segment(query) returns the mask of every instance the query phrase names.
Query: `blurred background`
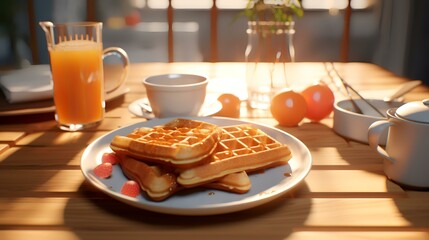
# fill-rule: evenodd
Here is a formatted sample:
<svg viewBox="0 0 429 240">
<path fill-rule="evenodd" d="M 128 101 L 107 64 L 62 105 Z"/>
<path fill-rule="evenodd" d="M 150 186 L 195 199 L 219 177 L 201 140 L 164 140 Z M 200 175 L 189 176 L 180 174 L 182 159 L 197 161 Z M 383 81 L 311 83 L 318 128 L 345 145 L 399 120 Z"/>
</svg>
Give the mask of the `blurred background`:
<svg viewBox="0 0 429 240">
<path fill-rule="evenodd" d="M 82 20 L 103 21 L 103 47 L 116 46 L 124 48 L 130 56 L 131 62 L 205 61 L 210 62 L 244 61 L 244 53 L 247 42 L 247 19 L 239 15 L 246 5 L 248 0 L 65 0 L 0 0 L 0 69 L 18 68 L 31 64 L 45 64 L 49 63 L 44 34 L 37 22 L 47 20 L 55 23 Z M 375 63 L 399 75 L 414 79 L 420 79 L 429 85 L 429 16 L 425 12 L 429 7 L 429 1 L 425 0 L 302 0 L 304 17 L 296 19 L 294 41 L 297 62 L 319 61 L 339 61 Z M 345 26 L 349 27 L 346 49 L 342 48 Z M 349 21 L 347 19 L 347 9 L 350 9 Z"/>
</svg>

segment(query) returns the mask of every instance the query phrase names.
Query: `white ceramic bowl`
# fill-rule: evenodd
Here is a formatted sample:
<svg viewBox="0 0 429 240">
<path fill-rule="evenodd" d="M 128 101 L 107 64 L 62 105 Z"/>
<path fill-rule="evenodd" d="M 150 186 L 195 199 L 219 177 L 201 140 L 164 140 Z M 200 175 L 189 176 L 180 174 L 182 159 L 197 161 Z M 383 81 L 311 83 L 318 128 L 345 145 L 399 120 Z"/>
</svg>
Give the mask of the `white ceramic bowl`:
<svg viewBox="0 0 429 240">
<path fill-rule="evenodd" d="M 382 117 L 366 103 L 360 99 L 353 99 L 356 103 L 362 110 L 364 114 L 360 114 L 355 111 L 352 104 L 351 100 L 343 100 L 339 101 L 334 104 L 334 123 L 333 128 L 336 133 L 346 138 L 360 142 L 364 143 L 368 143 L 368 129 L 371 124 L 376 121 L 386 119 Z M 366 99 L 379 109 L 382 113 L 386 114 L 386 111 L 391 108 L 395 108 L 400 106 L 404 103 L 395 101 L 391 102 L 386 102 L 382 100 L 376 99 Z M 384 133 L 380 138 L 379 145 L 386 145 L 387 133 Z"/>
</svg>

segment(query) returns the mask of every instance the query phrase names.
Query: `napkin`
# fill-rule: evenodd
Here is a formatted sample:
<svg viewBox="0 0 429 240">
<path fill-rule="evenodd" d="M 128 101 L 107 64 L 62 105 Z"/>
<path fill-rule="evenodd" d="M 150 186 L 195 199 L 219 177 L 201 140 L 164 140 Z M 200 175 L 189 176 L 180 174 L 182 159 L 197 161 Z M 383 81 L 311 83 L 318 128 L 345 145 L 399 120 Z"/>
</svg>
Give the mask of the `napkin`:
<svg viewBox="0 0 429 240">
<path fill-rule="evenodd" d="M 34 101 L 46 99 L 49 99 L 53 97 L 53 87 L 51 73 L 49 65 L 33 65 L 26 68 L 13 71 L 6 74 L 0 77 L 0 88 L 3 92 L 6 98 L 9 103 L 14 103 Z"/>
</svg>

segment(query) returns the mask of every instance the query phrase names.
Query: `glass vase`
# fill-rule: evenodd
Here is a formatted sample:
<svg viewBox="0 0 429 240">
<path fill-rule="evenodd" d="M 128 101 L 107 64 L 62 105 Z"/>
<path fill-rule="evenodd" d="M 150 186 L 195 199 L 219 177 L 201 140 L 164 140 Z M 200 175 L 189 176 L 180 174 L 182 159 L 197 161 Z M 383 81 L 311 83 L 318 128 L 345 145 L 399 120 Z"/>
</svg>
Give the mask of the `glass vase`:
<svg viewBox="0 0 429 240">
<path fill-rule="evenodd" d="M 250 108 L 269 109 L 272 96 L 281 89 L 288 86 L 286 75 L 286 62 L 295 62 L 295 51 L 293 43 L 293 36 L 295 32 L 294 27 L 294 22 L 257 21 L 249 21 L 247 30 L 248 42 L 245 53 L 246 69 L 246 78 L 248 94 L 248 105 Z"/>
</svg>

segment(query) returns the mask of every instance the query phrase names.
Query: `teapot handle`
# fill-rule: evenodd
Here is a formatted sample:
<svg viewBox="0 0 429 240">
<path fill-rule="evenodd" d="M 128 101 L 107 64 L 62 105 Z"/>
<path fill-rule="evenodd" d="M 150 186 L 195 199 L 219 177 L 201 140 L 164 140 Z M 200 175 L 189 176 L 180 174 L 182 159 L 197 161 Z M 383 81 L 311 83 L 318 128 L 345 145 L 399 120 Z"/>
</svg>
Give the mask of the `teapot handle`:
<svg viewBox="0 0 429 240">
<path fill-rule="evenodd" d="M 392 162 L 395 162 L 395 160 L 389 156 L 385 149 L 379 145 L 379 141 L 380 137 L 384 131 L 386 131 L 393 123 L 389 121 L 385 120 L 381 120 L 375 122 L 371 124 L 368 130 L 368 138 L 369 146 L 373 149 L 377 151 L 381 156 L 388 160 Z"/>
</svg>

